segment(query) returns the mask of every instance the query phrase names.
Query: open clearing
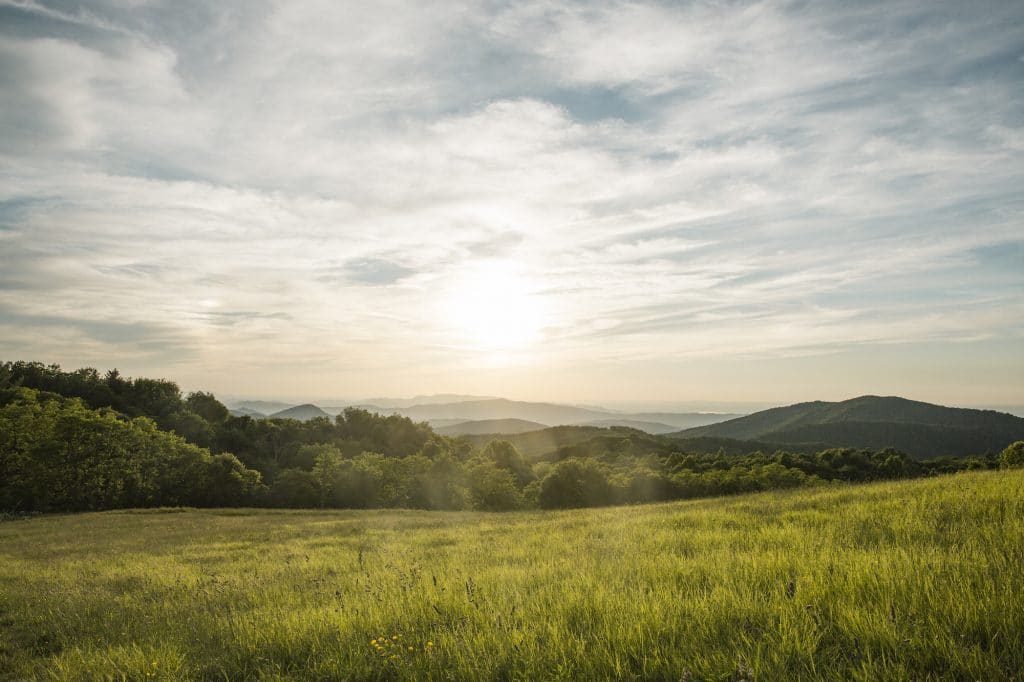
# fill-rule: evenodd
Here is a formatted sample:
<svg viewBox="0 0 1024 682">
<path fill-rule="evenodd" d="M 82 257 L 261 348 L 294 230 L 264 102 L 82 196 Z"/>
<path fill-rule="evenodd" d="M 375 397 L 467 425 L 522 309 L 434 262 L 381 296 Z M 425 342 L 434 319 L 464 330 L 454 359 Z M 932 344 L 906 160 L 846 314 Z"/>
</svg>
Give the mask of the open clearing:
<svg viewBox="0 0 1024 682">
<path fill-rule="evenodd" d="M 651 679 L 1012 679 L 1024 670 L 1024 471 L 991 471 L 896 483 L 843 486 L 646 506 L 501 514 L 382 511 L 153 510 L 52 516 L 0 523 L 0 679 Z"/>
</svg>

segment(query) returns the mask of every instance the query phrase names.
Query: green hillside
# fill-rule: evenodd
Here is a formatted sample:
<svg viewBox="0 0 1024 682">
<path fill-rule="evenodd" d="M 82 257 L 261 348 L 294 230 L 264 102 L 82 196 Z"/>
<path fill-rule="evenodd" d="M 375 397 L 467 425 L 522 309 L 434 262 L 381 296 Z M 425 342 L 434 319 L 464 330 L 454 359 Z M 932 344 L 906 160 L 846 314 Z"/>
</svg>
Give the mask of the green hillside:
<svg viewBox="0 0 1024 682">
<path fill-rule="evenodd" d="M 555 460 L 574 455 L 588 456 L 627 449 L 634 454 L 667 454 L 675 452 L 716 453 L 738 456 L 757 451 L 768 453 L 784 450 L 800 453 L 814 453 L 831 447 L 821 442 L 788 444 L 777 442 L 742 440 L 732 438 L 705 436 L 688 437 L 656 435 L 628 427 L 561 426 L 514 434 L 491 433 L 471 435 L 464 435 L 460 438 L 477 448 L 495 440 L 505 440 L 511 443 L 527 458 Z"/>
<path fill-rule="evenodd" d="M 1011 680 L 1024 670 L 1024 609 L 1024 574 L 1019 570 L 1024 548 L 1024 470 L 971 473 L 905 482 L 822 488 L 636 507 L 498 514 L 403 511 L 289 512 L 258 510 L 114 512 L 47 516 L 0 524 L 0 680 L 159 679 L 479 680 L 483 679 L 644 680 Z"/>
<path fill-rule="evenodd" d="M 1012 442 L 1024 438 L 1024 418 L 995 411 L 945 407 L 896 397 L 864 396 L 841 402 L 810 402 L 766 410 L 721 423 L 685 430 L 675 435 L 684 438 L 711 437 L 766 441 L 783 444 L 815 443 L 846 447 L 877 448 L 893 447 L 918 457 L 961 456 L 999 451 Z"/>
<path fill-rule="evenodd" d="M 506 440 L 514 445 L 525 457 L 533 459 L 549 454 L 561 447 L 573 445 L 610 433 L 626 434 L 634 432 L 634 430 L 621 427 L 571 426 L 556 426 L 522 433 L 497 435 L 493 434 L 463 435 L 461 439 L 477 447 L 483 447 L 494 439 Z"/>
<path fill-rule="evenodd" d="M 771 442 L 756 440 L 741 440 L 730 438 L 706 436 L 682 437 L 676 435 L 669 438 L 677 451 L 699 453 L 715 453 L 720 452 L 730 456 L 741 456 L 753 452 L 773 453 L 780 451 L 807 454 L 815 453 L 830 448 L 828 444 L 821 442 L 809 442 L 789 443 Z"/>
<path fill-rule="evenodd" d="M 540 430 L 546 428 L 545 424 L 519 419 L 490 419 L 460 422 L 454 424 L 434 427 L 436 433 L 447 436 L 472 435 L 484 435 L 488 434 L 501 435 L 508 435 Z"/>
</svg>

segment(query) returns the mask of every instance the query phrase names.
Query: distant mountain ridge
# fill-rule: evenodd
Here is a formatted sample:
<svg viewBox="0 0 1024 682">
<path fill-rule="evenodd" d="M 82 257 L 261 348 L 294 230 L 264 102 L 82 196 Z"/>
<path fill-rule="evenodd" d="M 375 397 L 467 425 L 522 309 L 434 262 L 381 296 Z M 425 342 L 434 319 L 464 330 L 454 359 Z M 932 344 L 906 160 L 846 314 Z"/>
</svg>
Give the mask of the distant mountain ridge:
<svg viewBox="0 0 1024 682">
<path fill-rule="evenodd" d="M 608 418 L 587 422 L 581 426 L 593 426 L 605 428 L 612 427 L 619 427 L 636 429 L 654 435 L 662 435 L 676 432 L 680 428 L 677 426 L 655 422 L 645 421 L 634 419 Z"/>
<path fill-rule="evenodd" d="M 295 404 L 286 402 L 259 400 L 242 400 L 229 403 L 228 406 L 243 413 L 249 412 L 266 415 L 292 407 Z"/>
<path fill-rule="evenodd" d="M 429 421 L 437 419 L 462 419 L 469 421 L 496 419 L 519 419 L 546 424 L 554 424 L 594 420 L 606 417 L 610 413 L 564 405 L 515 401 L 502 398 L 417 405 L 400 408 L 385 408 L 375 405 L 361 405 L 357 407 L 386 414 L 393 413 L 408 417 L 416 421 Z"/>
<path fill-rule="evenodd" d="M 441 426 L 432 426 L 438 434 L 449 436 L 480 435 L 490 434 L 499 435 L 516 434 L 544 429 L 546 425 L 535 422 L 512 418 L 514 419 L 502 419 L 470 421 Z"/>
<path fill-rule="evenodd" d="M 386 409 L 407 408 L 419 405 L 430 405 L 465 402 L 497 399 L 492 396 L 483 396 L 459 394 L 432 394 L 430 395 L 418 395 L 411 398 L 389 398 L 383 397 L 361 400 L 355 405 L 371 405 Z"/>
<path fill-rule="evenodd" d="M 229 410 L 230 413 L 235 416 L 248 416 L 254 418 L 262 418 L 266 416 L 264 413 L 245 407 L 239 407 Z"/>
<path fill-rule="evenodd" d="M 315 418 L 322 417 L 332 417 L 328 413 L 315 405 L 309 404 L 304 404 L 291 407 L 268 415 L 270 419 L 295 419 L 301 421 L 308 421 Z"/>
<path fill-rule="evenodd" d="M 862 396 L 841 402 L 814 401 L 760 411 L 746 416 L 710 425 L 687 429 L 673 435 L 682 438 L 707 437 L 765 441 L 782 444 L 823 443 L 847 447 L 874 448 L 892 447 L 917 457 L 944 456 L 959 456 L 997 452 L 1016 440 L 1024 439 L 1024 418 L 989 410 L 947 407 L 896 397 Z"/>
<path fill-rule="evenodd" d="M 534 402 L 516 401 L 500 398 L 488 398 L 475 400 L 428 404 L 389 408 L 366 403 L 357 407 L 383 414 L 397 414 L 408 417 L 416 421 L 426 421 L 434 424 L 455 425 L 456 421 L 467 422 L 490 420 L 515 419 L 534 422 L 543 426 L 600 424 L 607 425 L 621 425 L 646 430 L 651 429 L 650 433 L 668 433 L 684 428 L 709 424 L 739 416 L 732 414 L 702 413 L 620 413 L 598 408 Z"/>
<path fill-rule="evenodd" d="M 493 428 L 492 433 L 515 433 L 563 425 L 636 428 L 651 434 L 669 434 L 685 428 L 717 423 L 740 415 L 708 412 L 673 413 L 669 412 L 625 413 L 598 407 L 508 400 L 503 398 L 486 398 L 456 394 L 440 394 L 406 399 L 379 399 L 382 404 L 364 403 L 348 405 L 315 405 L 311 403 L 295 405 L 266 400 L 248 400 L 232 402 L 229 406 L 235 416 L 286 418 L 305 420 L 323 416 L 332 417 L 350 406 L 384 415 L 396 414 L 420 422 L 426 422 L 445 435 L 481 435 L 480 428 Z M 474 425 L 473 422 L 494 422 L 490 425 Z M 518 422 L 529 422 L 530 429 Z M 408 404 L 417 400 L 424 402 Z"/>
<path fill-rule="evenodd" d="M 622 417 L 642 422 L 650 422 L 672 426 L 678 429 L 692 428 L 721 422 L 745 416 L 741 413 L 693 412 L 642 412 L 636 413 L 621 414 Z"/>
</svg>

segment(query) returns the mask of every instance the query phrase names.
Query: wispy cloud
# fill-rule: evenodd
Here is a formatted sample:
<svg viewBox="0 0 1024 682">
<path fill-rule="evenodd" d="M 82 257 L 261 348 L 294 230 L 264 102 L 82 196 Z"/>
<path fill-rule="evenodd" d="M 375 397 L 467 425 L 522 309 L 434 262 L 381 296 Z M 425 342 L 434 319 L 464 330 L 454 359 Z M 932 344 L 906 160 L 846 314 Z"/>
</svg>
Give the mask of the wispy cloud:
<svg viewBox="0 0 1024 682">
<path fill-rule="evenodd" d="M 833 369 L 814 363 L 822 388 L 882 347 L 941 344 L 935 361 L 957 369 L 934 375 L 926 397 L 948 400 L 965 373 L 978 376 L 977 400 L 1024 401 L 1024 362 L 993 369 L 979 359 L 988 349 L 1024 341 L 1020 255 L 1024 238 L 1024 69 L 1020 3 L 989 2 L 966 14 L 956 2 L 824 3 L 799 8 L 787 3 L 446 3 L 444 10 L 412 3 L 97 3 L 89 8 L 31 0 L 0 0 L 0 307 L 0 353 L 105 365 L 115 362 L 222 390 L 317 395 L 474 391 L 543 397 L 741 397 L 743 380 L 727 369 L 739 357 L 792 368 L 778 358 L 835 356 Z M 451 321 L 480 263 L 515 273 L 518 305 L 534 306 L 543 328 L 535 340 L 514 349 L 477 349 Z M 720 367 L 720 384 L 673 389 L 657 377 L 704 377 L 708 367 Z M 648 384 L 623 386 L 623 368 L 632 364 Z M 998 378 L 1017 377 L 1017 390 Z"/>
<path fill-rule="evenodd" d="M 5 7 L 78 26 L 132 36 L 137 36 L 133 32 L 124 27 L 111 22 L 85 8 L 79 7 L 74 11 L 64 11 L 46 4 L 32 0 L 0 0 L 0 7 Z"/>
</svg>

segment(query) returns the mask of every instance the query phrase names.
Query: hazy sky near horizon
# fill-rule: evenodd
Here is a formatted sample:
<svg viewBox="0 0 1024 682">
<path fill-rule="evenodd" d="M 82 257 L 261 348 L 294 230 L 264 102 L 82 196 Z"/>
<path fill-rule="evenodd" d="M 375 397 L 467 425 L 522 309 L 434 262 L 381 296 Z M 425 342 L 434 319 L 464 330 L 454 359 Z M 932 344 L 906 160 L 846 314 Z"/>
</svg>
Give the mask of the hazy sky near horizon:
<svg viewBox="0 0 1024 682">
<path fill-rule="evenodd" d="M 950 404 L 1024 404 L 1024 2 L 444 2 L 213 2 L 0 0 L 0 359 L 31 359 L 155 376 L 223 394 L 304 398 L 456 392 L 563 401 L 649 400 L 787 402 L 886 393 Z"/>
</svg>

